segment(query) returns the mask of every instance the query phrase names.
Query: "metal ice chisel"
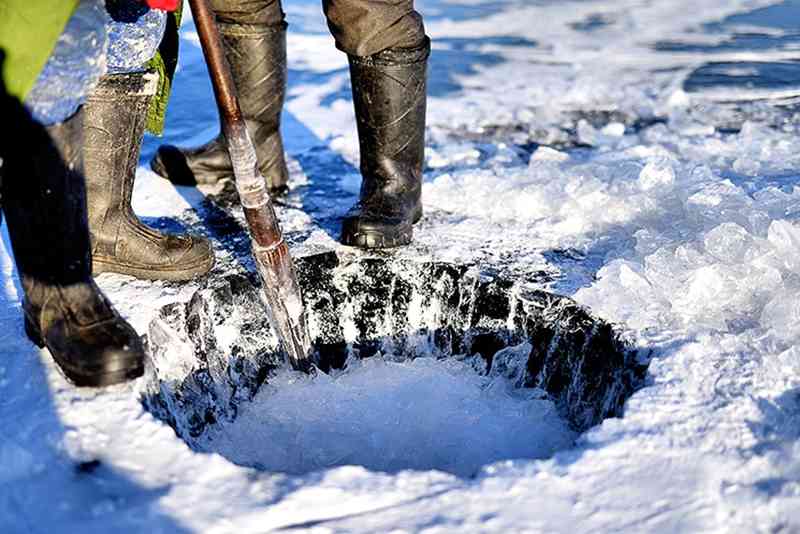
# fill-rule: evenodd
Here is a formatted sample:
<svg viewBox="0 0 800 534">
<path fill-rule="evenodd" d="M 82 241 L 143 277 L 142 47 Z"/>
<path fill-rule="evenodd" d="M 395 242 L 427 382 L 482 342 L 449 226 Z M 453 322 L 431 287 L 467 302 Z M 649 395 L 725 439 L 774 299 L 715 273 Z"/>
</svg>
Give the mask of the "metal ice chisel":
<svg viewBox="0 0 800 534">
<path fill-rule="evenodd" d="M 256 154 L 242 115 L 229 66 L 224 55 L 219 33 L 207 0 L 189 0 L 190 6 L 210 75 L 234 172 L 235 183 L 247 221 L 256 266 L 262 282 L 262 292 L 267 304 L 270 321 L 295 368 L 307 371 L 311 368 L 310 362 L 311 346 L 301 295 L 292 259 L 284 239 L 262 175 L 258 169 Z"/>
</svg>

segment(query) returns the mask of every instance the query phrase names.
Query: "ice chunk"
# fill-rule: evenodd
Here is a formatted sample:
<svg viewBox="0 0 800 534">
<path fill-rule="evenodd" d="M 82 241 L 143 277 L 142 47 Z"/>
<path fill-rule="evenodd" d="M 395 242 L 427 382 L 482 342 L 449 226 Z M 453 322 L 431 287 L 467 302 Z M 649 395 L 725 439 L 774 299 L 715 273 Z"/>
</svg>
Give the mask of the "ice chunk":
<svg viewBox="0 0 800 534">
<path fill-rule="evenodd" d="M 724 221 L 735 222 L 751 233 L 758 235 L 766 230 L 768 221 L 764 212 L 756 208 L 752 199 L 742 188 L 734 184 L 729 180 L 724 180 L 704 185 L 689 197 L 686 203 L 686 208 L 689 214 L 695 221 L 709 230 Z"/>
<path fill-rule="evenodd" d="M 613 122 L 606 125 L 601 131 L 604 135 L 612 137 L 622 137 L 625 133 L 626 128 L 624 124 L 617 122 Z"/>
<path fill-rule="evenodd" d="M 664 144 L 674 140 L 674 136 L 667 126 L 662 123 L 658 123 L 644 130 L 641 135 L 646 142 L 656 144 Z"/>
<path fill-rule="evenodd" d="M 581 119 L 577 125 L 577 132 L 578 140 L 580 143 L 592 146 L 597 145 L 600 138 L 600 135 L 596 129 L 587 121 L 585 119 Z"/>
<path fill-rule="evenodd" d="M 481 148 L 485 153 L 484 155 L 485 159 L 484 164 L 489 167 L 507 167 L 521 165 L 522 161 L 519 152 L 506 143 L 488 143 L 482 144 Z"/>
<path fill-rule="evenodd" d="M 728 265 L 717 263 L 697 269 L 691 273 L 685 285 L 673 300 L 673 309 L 683 317 L 684 323 L 691 330 L 706 329 L 725 331 L 731 329 L 735 331 L 755 324 L 756 317 L 767 298 L 781 286 L 782 280 L 780 273 L 773 268 L 748 265 Z"/>
<path fill-rule="evenodd" d="M 636 263 L 622 260 L 616 260 L 603 267 L 597 274 L 598 281 L 590 288 L 582 289 L 574 296 L 578 302 L 615 321 L 625 322 L 629 328 L 640 330 L 652 327 L 660 323 L 663 315 L 668 311 L 668 303 L 646 278 L 642 266 Z"/>
<path fill-rule="evenodd" d="M 732 167 L 735 172 L 750 176 L 757 176 L 761 170 L 761 163 L 754 159 L 745 156 L 736 159 L 733 163 Z"/>
<path fill-rule="evenodd" d="M 676 178 L 675 170 L 669 162 L 664 159 L 659 161 L 651 161 L 646 164 L 639 174 L 638 183 L 640 188 L 644 191 L 648 191 L 656 189 L 670 188 L 674 185 Z"/>
<path fill-rule="evenodd" d="M 591 125 L 587 120 L 581 118 L 577 125 L 577 133 L 578 141 L 583 144 L 593 146 L 614 145 L 620 142 L 625 132 L 625 126 L 620 123 L 610 123 L 600 130 Z"/>
<path fill-rule="evenodd" d="M 426 152 L 427 165 L 432 168 L 440 168 L 454 165 L 475 166 L 480 162 L 481 153 L 474 144 L 465 142 L 459 143 L 450 143 L 429 148 Z"/>
<path fill-rule="evenodd" d="M 800 299 L 798 299 L 796 292 L 780 291 L 774 297 L 763 309 L 760 319 L 761 324 L 767 329 L 771 329 L 773 334 L 780 339 L 789 342 L 797 343 L 800 339 Z"/>
<path fill-rule="evenodd" d="M 716 330 L 725 330 L 727 326 L 724 310 L 728 298 L 737 291 L 736 280 L 724 269 L 719 265 L 709 265 L 695 270 L 689 277 L 683 293 L 678 295 L 673 302 L 673 308 L 682 315 L 688 326 L 696 328 L 701 327 Z"/>
<path fill-rule="evenodd" d="M 699 138 L 711 136 L 716 132 L 715 127 L 681 108 L 670 109 L 668 124 L 671 131 L 675 134 L 686 137 L 695 137 Z"/>
<path fill-rule="evenodd" d="M 527 366 L 532 347 L 530 343 L 526 342 L 519 345 L 507 347 L 501 350 L 494 355 L 491 375 L 502 377 L 517 387 L 523 387 L 527 371 Z"/>
<path fill-rule="evenodd" d="M 673 248 L 669 246 L 664 246 L 649 256 L 645 258 L 645 273 L 648 280 L 659 288 L 663 294 L 673 297 L 681 293 L 687 280 L 696 269 L 709 265 L 711 259 L 707 257 L 692 244 L 686 244 Z"/>
<path fill-rule="evenodd" d="M 569 154 L 557 150 L 546 146 L 539 146 L 531 158 L 531 162 L 549 161 L 556 162 L 563 162 L 569 160 Z"/>
<path fill-rule="evenodd" d="M 785 268 L 794 272 L 800 272 L 800 229 L 789 221 L 783 220 L 779 220 L 771 223 L 768 230 L 768 240 L 775 248 L 776 253 Z"/>
<path fill-rule="evenodd" d="M 751 144 L 772 139 L 776 132 L 772 129 L 766 126 L 747 119 L 742 125 L 738 136 L 740 141 L 745 144 Z"/>
<path fill-rule="evenodd" d="M 643 228 L 634 232 L 634 237 L 636 241 L 635 250 L 641 257 L 645 257 L 655 253 L 658 250 L 671 242 L 670 236 L 650 228 Z"/>
<path fill-rule="evenodd" d="M 686 108 L 690 106 L 691 102 L 691 98 L 686 92 L 681 89 L 677 89 L 670 95 L 667 101 L 667 105 L 672 108 Z"/>
<path fill-rule="evenodd" d="M 727 263 L 737 263 L 750 261 L 754 255 L 758 255 L 759 249 L 753 236 L 742 227 L 735 223 L 723 223 L 713 229 L 706 234 L 704 238 L 704 244 L 707 251 L 721 261 Z"/>
</svg>

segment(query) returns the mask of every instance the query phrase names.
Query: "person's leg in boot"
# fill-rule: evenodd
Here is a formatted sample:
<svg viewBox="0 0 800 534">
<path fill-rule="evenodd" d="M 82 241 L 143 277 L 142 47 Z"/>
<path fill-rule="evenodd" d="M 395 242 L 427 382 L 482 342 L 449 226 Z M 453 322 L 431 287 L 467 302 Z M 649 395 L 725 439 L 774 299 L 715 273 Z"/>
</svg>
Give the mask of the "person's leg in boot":
<svg viewBox="0 0 800 534">
<path fill-rule="evenodd" d="M 243 114 L 256 150 L 260 170 L 272 195 L 283 193 L 287 189 L 288 174 L 280 131 L 280 117 L 286 92 L 286 25 L 279 0 L 211 0 L 212 8 L 215 12 L 227 59 L 230 65 Z M 214 183 L 234 176 L 224 137 L 221 132 L 216 138 L 197 148 L 181 148 L 170 145 L 161 146 L 151 162 L 151 168 L 158 174 L 176 184 L 187 185 Z"/>
<path fill-rule="evenodd" d="M 114 272 L 146 279 L 175 280 L 187 280 L 207 273 L 214 265 L 214 252 L 208 240 L 194 236 L 163 234 L 143 224 L 135 215 L 130 204 L 140 150 L 145 128 L 147 106 L 155 90 L 156 76 L 145 71 L 105 75 L 88 98 L 85 106 L 83 154 L 87 188 L 89 223 L 91 236 L 94 273 Z"/>
<path fill-rule="evenodd" d="M 23 308 L 27 335 L 40 347 L 46 346 L 65 375 L 78 386 L 104 386 L 135 378 L 143 373 L 144 351 L 137 333 L 114 309 L 91 278 L 91 262 L 84 182 L 81 173 L 80 139 L 82 132 L 80 111 L 64 122 L 45 128 L 31 118 L 16 99 L 0 96 L 3 115 L 15 129 L 11 146 L 3 146 L 3 163 L 2 200 L 12 246 L 24 294 Z"/>
<path fill-rule="evenodd" d="M 352 90 L 359 136 L 362 183 L 359 201 L 343 219 L 341 241 L 346 245 L 368 248 L 388 248 L 410 244 L 413 232 L 412 227 L 422 216 L 421 187 L 424 156 L 427 62 L 430 51 L 430 41 L 425 35 L 421 17 L 414 9 L 412 0 L 323 0 L 328 23 L 339 48 L 349 55 Z"/>
</svg>

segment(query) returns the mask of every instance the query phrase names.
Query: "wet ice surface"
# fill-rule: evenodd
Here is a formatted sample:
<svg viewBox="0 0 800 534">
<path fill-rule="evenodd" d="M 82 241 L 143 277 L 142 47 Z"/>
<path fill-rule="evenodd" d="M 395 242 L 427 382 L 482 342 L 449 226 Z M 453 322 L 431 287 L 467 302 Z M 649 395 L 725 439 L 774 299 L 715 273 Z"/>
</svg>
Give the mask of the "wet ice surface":
<svg viewBox="0 0 800 534">
<path fill-rule="evenodd" d="M 144 412 L 134 387 L 91 394 L 76 393 L 23 338 L 16 286 L 7 283 L 1 307 L 0 514 L 19 533 L 44 516 L 63 531 L 84 531 L 89 527 L 127 531 L 263 531 L 283 526 L 353 532 L 407 531 L 793 531 L 800 528 L 800 352 L 800 260 L 800 178 L 796 76 L 787 61 L 797 55 L 797 1 L 711 1 L 703 2 L 547 2 L 421 2 L 434 42 L 425 218 L 417 231 L 417 246 L 401 254 L 477 262 L 518 276 L 546 271 L 549 287 L 572 295 L 602 317 L 623 323 L 654 355 L 648 384 L 627 402 L 624 418 L 609 420 L 579 437 L 576 446 L 545 461 L 521 460 L 485 465 L 477 479 L 467 480 L 439 471 L 384 473 L 357 467 L 324 468 L 304 476 L 282 475 L 238 467 L 220 457 L 193 452 L 166 426 Z M 284 123 L 295 191 L 280 211 L 291 241 L 308 249 L 333 247 L 337 221 L 354 197 L 356 150 L 345 59 L 333 49 L 315 2 L 291 2 L 291 89 Z M 194 38 L 187 32 L 175 106 L 170 110 L 167 141 L 204 140 L 215 131 L 215 116 Z M 182 224 L 203 230 L 207 215 L 195 190 L 169 188 L 142 168 L 136 194 L 136 210 L 148 217 L 180 216 Z M 136 282 L 120 277 L 101 277 L 102 285 L 141 332 L 160 305 L 189 297 L 191 287 Z M 220 271 L 246 258 L 246 249 L 220 248 Z M 352 391 L 341 378 L 319 389 Z M 462 376 L 453 393 L 476 392 Z M 755 73 L 768 73 L 776 82 L 760 86 Z M 424 370 L 445 381 L 446 367 Z M 7 251 L 0 258 L 5 273 L 11 272 Z M 149 140 L 144 155 L 151 156 L 158 141 Z M 97 458 L 101 467 L 74 468 Z"/>
<path fill-rule="evenodd" d="M 429 357 L 399 362 L 377 356 L 366 360 L 350 362 L 346 370 L 309 378 L 292 373 L 282 373 L 270 380 L 251 403 L 244 404 L 234 423 L 217 427 L 198 443 L 200 450 L 208 448 L 241 465 L 249 465 L 268 471 L 302 474 L 340 465 L 361 465 L 371 470 L 395 473 L 406 469 L 421 470 L 437 469 L 465 477 L 476 475 L 483 466 L 498 460 L 548 457 L 558 450 L 569 446 L 575 437 L 550 401 L 542 399 L 542 391 L 515 388 L 506 377 L 480 377 L 468 363 L 452 360 L 438 361 Z"/>
</svg>

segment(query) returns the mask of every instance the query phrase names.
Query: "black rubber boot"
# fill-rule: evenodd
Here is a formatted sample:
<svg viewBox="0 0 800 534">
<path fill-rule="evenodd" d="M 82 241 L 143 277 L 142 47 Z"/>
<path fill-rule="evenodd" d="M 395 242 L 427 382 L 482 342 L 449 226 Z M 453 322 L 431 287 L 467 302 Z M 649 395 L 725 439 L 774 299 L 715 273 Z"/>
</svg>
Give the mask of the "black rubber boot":
<svg viewBox="0 0 800 534">
<path fill-rule="evenodd" d="M 369 57 L 350 57 L 350 72 L 360 145 L 360 169 L 363 176 L 359 202 L 347 213 L 343 221 L 341 240 L 343 244 L 365 248 L 389 248 L 410 244 L 413 233 L 412 226 L 422 217 L 421 188 L 424 153 L 427 61 L 430 51 L 430 41 L 426 38 L 424 45 L 414 49 L 389 49 Z"/>
<path fill-rule="evenodd" d="M 227 59 L 229 63 L 244 117 L 256 151 L 260 170 L 265 179 L 268 190 L 273 197 L 287 191 L 288 174 L 280 130 L 280 118 L 285 96 L 287 72 L 286 57 L 286 23 L 276 26 L 245 24 L 218 23 Z M 221 132 L 216 138 L 197 148 L 181 148 L 171 145 L 161 145 L 151 163 L 151 167 L 156 173 L 178 185 L 191 185 L 215 183 L 234 176 L 224 137 Z"/>
<path fill-rule="evenodd" d="M 94 273 L 114 272 L 152 280 L 187 280 L 207 273 L 214 265 L 214 252 L 208 240 L 193 236 L 163 234 L 143 224 L 135 215 L 130 205 L 140 148 L 143 137 L 148 103 L 155 89 L 155 75 L 142 73 L 105 75 L 85 104 L 84 137 L 84 164 L 87 186 L 89 225 L 91 236 Z"/>
<path fill-rule="evenodd" d="M 105 386 L 135 378 L 143 373 L 145 355 L 139 336 L 127 322 L 120 317 L 91 278 L 90 242 L 86 214 L 86 198 L 81 166 L 82 117 L 80 111 L 63 123 L 46 129 L 37 123 L 19 106 L 12 105 L 8 115 L 3 115 L 15 129 L 14 148 L 4 156 L 3 206 L 7 219 L 9 233 L 24 293 L 23 308 L 27 335 L 40 347 L 47 347 L 64 374 L 78 386 Z"/>
</svg>

